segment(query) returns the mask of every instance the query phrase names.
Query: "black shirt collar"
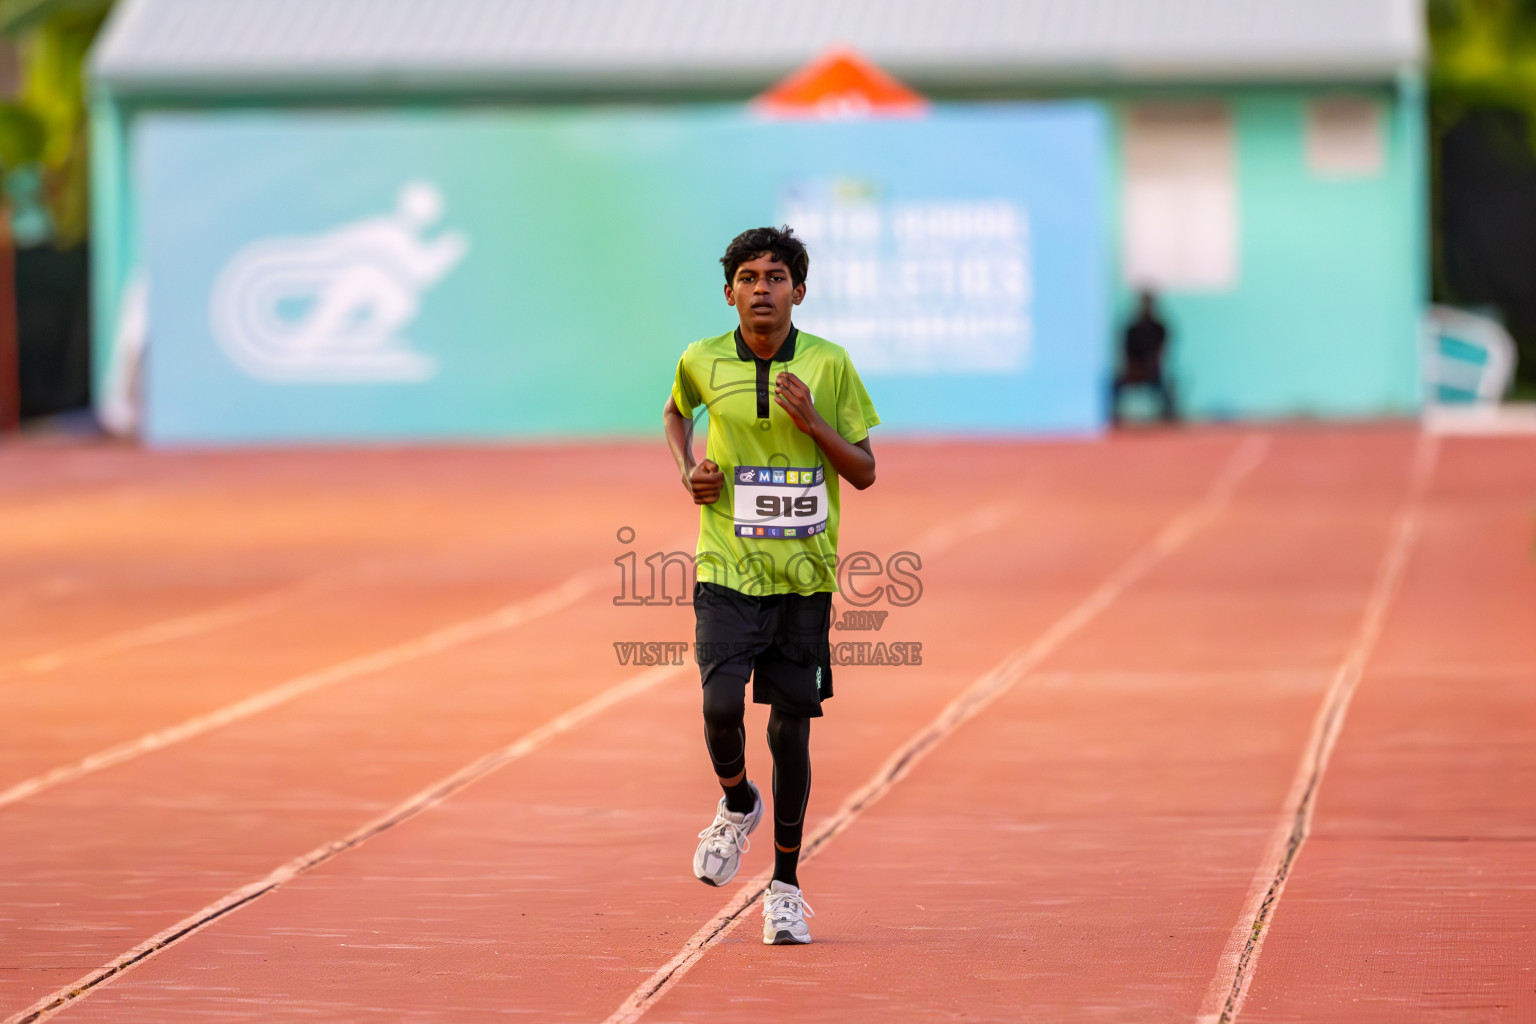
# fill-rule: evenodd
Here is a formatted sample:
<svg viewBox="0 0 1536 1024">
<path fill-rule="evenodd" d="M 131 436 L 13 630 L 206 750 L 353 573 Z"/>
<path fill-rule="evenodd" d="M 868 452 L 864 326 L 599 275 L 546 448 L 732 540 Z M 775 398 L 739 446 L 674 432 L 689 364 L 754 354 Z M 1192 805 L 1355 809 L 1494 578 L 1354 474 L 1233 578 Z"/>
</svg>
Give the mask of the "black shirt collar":
<svg viewBox="0 0 1536 1024">
<path fill-rule="evenodd" d="M 794 360 L 798 329 L 792 325 L 789 334 L 770 361 L 787 362 Z M 756 360 L 757 356 L 746 344 L 739 326 L 734 333 L 737 354 L 739 359 L 746 361 Z"/>
</svg>

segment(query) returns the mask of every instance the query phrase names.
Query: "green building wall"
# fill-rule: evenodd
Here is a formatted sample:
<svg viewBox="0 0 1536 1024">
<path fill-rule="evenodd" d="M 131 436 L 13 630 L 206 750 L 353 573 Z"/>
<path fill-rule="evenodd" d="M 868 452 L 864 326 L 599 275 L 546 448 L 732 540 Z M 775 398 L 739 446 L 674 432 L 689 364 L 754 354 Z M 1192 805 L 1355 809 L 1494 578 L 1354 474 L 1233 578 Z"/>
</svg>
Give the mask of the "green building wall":
<svg viewBox="0 0 1536 1024">
<path fill-rule="evenodd" d="M 1395 88 L 1303 88 L 1179 94 L 1179 99 L 1217 99 L 1228 105 L 1234 127 L 1238 189 L 1238 280 L 1230 291 L 1168 292 L 1160 302 L 1172 334 L 1170 362 L 1185 414 L 1196 419 L 1300 417 L 1357 418 L 1414 414 L 1420 403 L 1419 333 L 1428 287 L 1423 98 L 1417 80 L 1407 79 Z M 1310 100 L 1337 95 L 1368 95 L 1384 104 L 1385 153 L 1381 174 L 1368 178 L 1322 179 L 1308 170 L 1305 149 L 1305 107 Z M 1131 107 L 1147 96 L 1108 96 L 1116 126 L 1110 202 L 1120 203 L 1125 120 Z M 1135 299 L 1119 265 L 1114 267 L 1119 325 L 1131 314 Z M 1109 218 L 1118 232 L 1122 217 Z"/>
<path fill-rule="evenodd" d="M 1414 415 L 1420 404 L 1419 329 L 1429 290 L 1424 88 L 1418 76 L 1406 73 L 1397 83 L 1372 86 L 1354 84 L 1281 87 L 1194 87 L 1052 90 L 1035 98 L 1090 98 L 1106 104 L 1114 126 L 1107 180 L 1112 263 L 1105 267 L 1115 304 L 1113 324 L 1124 324 L 1135 302 L 1120 262 L 1124 124 L 1135 103 L 1172 100 L 1221 101 L 1230 109 L 1234 130 L 1238 192 L 1238 278 L 1228 291 L 1168 292 L 1159 297 L 1173 336 L 1170 361 L 1184 413 L 1189 419 L 1358 418 Z M 122 98 L 98 88 L 93 102 L 94 342 L 98 396 L 110 363 L 122 289 L 134 267 L 135 202 L 130 173 L 132 125 L 136 112 L 170 107 L 286 106 L 284 99 L 180 98 L 166 105 L 146 98 Z M 1385 157 L 1380 175 L 1366 178 L 1320 178 L 1308 170 L 1305 149 L 1307 103 L 1320 97 L 1373 96 L 1385 108 Z M 452 97 L 403 98 L 398 103 L 424 111 L 456 105 Z M 379 97 L 359 98 L 358 106 L 390 106 Z"/>
</svg>

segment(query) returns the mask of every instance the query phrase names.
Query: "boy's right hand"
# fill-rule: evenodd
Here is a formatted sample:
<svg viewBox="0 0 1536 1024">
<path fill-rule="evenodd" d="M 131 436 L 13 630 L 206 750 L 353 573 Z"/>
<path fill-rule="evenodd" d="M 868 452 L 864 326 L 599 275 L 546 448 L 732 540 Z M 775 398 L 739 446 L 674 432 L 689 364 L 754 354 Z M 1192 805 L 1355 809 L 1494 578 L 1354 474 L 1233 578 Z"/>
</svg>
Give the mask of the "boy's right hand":
<svg viewBox="0 0 1536 1024">
<path fill-rule="evenodd" d="M 718 500 L 725 476 L 713 460 L 706 459 L 695 465 L 683 481 L 690 491 L 696 504 L 713 504 Z"/>
</svg>

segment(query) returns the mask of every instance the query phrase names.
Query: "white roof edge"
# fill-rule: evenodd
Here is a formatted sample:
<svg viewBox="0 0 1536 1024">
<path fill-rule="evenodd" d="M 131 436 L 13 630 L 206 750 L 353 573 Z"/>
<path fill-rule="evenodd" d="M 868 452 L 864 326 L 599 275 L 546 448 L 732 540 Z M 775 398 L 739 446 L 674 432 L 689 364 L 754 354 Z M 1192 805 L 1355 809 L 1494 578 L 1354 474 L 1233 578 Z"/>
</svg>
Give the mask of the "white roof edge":
<svg viewBox="0 0 1536 1024">
<path fill-rule="evenodd" d="M 1423 65 L 1426 47 L 1423 0 L 839 0 L 781 0 L 788 14 L 775 33 L 747 44 L 699 15 L 719 9 L 711 0 L 120 0 L 95 49 L 90 66 L 97 82 L 122 90 L 287 92 L 299 87 L 333 90 L 393 90 L 459 88 L 604 92 L 657 88 L 734 89 L 762 87 L 842 41 L 916 87 L 1030 86 L 1053 82 L 1277 82 L 1297 80 L 1386 81 Z"/>
<path fill-rule="evenodd" d="M 203 92 L 234 96 L 285 96 L 302 90 L 322 95 L 445 93 L 569 94 L 622 99 L 624 93 L 719 93 L 725 95 L 760 91 L 802 66 L 803 62 L 756 69 L 649 69 L 644 71 L 543 68 L 401 68 L 386 66 L 347 69 L 344 74 L 299 69 L 241 72 L 196 69 L 176 72 L 148 70 L 93 75 L 96 82 L 116 92 L 185 94 Z M 1320 62 L 1260 65 L 1248 61 L 1197 67 L 1147 64 L 1112 67 L 1086 64 L 1022 70 L 1008 66 L 910 67 L 882 62 L 881 67 L 916 90 L 959 91 L 1066 88 L 1191 85 L 1390 84 L 1419 67 L 1416 63 L 1333 64 Z"/>
</svg>

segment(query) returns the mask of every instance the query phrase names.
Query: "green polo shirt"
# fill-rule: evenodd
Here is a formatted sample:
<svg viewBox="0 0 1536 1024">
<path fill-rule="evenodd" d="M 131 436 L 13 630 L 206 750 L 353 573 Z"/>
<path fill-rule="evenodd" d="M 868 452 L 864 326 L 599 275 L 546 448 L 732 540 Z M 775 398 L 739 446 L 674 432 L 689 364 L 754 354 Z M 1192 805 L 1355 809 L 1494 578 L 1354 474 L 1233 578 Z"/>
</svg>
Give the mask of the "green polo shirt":
<svg viewBox="0 0 1536 1024">
<path fill-rule="evenodd" d="M 753 595 L 834 592 L 839 514 L 839 478 L 810 436 L 800 431 L 773 398 L 773 379 L 787 369 L 805 383 L 821 416 L 848 442 L 859 443 L 880 420 L 862 382 L 844 348 L 793 328 L 771 361 L 757 359 L 737 331 L 691 343 L 678 362 L 671 398 L 684 416 L 694 416 L 701 407 L 708 409 L 707 457 L 718 464 L 726 479 L 718 502 L 700 506 L 700 527 L 696 563 L 697 579 Z"/>
</svg>

